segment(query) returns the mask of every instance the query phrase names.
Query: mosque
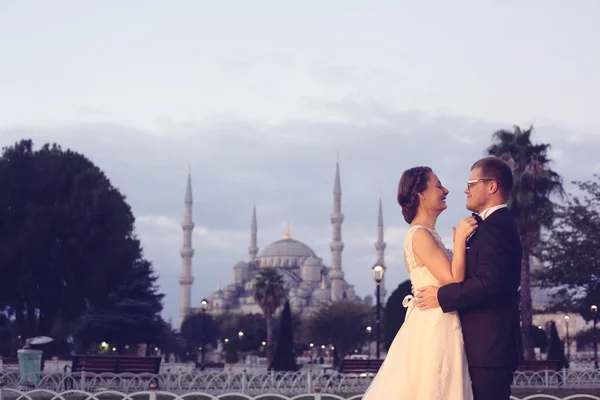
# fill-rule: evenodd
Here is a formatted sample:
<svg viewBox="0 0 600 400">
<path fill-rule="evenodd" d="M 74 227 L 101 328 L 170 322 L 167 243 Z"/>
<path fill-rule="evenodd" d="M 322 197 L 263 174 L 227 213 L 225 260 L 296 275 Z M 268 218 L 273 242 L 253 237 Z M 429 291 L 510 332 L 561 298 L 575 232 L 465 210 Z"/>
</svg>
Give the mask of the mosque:
<svg viewBox="0 0 600 400">
<path fill-rule="evenodd" d="M 253 207 L 249 238 L 248 261 L 239 261 L 233 267 L 232 282 L 223 288 L 219 288 L 207 298 L 209 305 L 208 312 L 216 316 L 226 312 L 239 313 L 263 313 L 254 299 L 254 279 L 260 269 L 269 267 L 276 268 L 283 278 L 285 292 L 293 311 L 302 314 L 310 313 L 322 304 L 343 299 L 363 301 L 355 292 L 354 286 L 345 280 L 342 264 L 342 254 L 344 247 L 342 240 L 342 227 L 344 216 L 342 212 L 339 159 L 336 164 L 333 193 L 333 211 L 330 217 L 332 228 L 331 253 L 329 265 L 306 244 L 292 237 L 289 226 L 284 237 L 269 244 L 259 253 L 256 207 Z M 201 310 L 191 307 L 191 292 L 194 279 L 192 275 L 192 260 L 194 253 L 192 246 L 192 232 L 194 228 L 192 217 L 193 198 L 192 193 L 191 176 L 189 173 L 184 203 L 184 218 L 182 223 L 183 237 L 183 246 L 181 250 L 182 270 L 179 281 L 181 287 L 179 327 L 187 315 Z M 383 224 L 382 207 L 380 198 L 377 223 L 376 260 L 384 261 L 384 253 L 386 245 L 383 238 Z M 386 294 L 384 282 L 381 282 L 381 300 L 384 305 Z"/>
</svg>

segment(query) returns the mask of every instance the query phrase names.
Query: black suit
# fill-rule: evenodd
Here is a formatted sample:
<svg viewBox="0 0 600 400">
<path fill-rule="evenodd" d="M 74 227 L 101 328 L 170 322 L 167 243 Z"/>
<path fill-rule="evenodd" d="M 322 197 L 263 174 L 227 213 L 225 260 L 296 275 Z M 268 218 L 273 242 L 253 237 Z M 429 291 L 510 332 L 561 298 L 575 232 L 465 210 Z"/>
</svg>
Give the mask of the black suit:
<svg viewBox="0 0 600 400">
<path fill-rule="evenodd" d="M 438 290 L 438 300 L 443 312 L 458 311 L 461 319 L 467 357 L 476 400 L 507 400 L 510 396 L 510 387 L 513 375 L 521 355 L 520 320 L 518 301 L 518 289 L 520 285 L 520 276 L 522 247 L 515 221 L 507 208 L 501 208 L 489 215 L 481 224 L 467 245 L 466 274 L 464 281 L 443 286 Z"/>
</svg>

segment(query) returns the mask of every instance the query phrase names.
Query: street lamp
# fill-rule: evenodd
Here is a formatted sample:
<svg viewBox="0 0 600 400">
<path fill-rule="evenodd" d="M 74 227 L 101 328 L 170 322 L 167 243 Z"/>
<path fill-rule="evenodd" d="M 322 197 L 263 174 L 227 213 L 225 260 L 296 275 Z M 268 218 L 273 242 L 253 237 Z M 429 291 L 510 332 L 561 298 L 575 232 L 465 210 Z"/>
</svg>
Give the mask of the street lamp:
<svg viewBox="0 0 600 400">
<path fill-rule="evenodd" d="M 594 368 L 599 370 L 598 355 L 598 349 L 597 330 L 596 325 L 597 327 L 598 311 L 598 307 L 595 305 L 591 305 L 590 309 L 593 317 L 593 339 L 594 361 Z"/>
<path fill-rule="evenodd" d="M 202 313 L 201 322 L 201 371 L 204 371 L 205 367 L 205 318 L 206 312 L 208 309 L 208 302 L 204 297 L 201 301 L 201 309 Z"/>
<path fill-rule="evenodd" d="M 567 356 L 567 360 L 570 360 L 570 347 L 569 328 L 569 322 L 570 318 L 569 315 L 565 315 L 564 318 L 566 326 L 566 336 Z"/>
<path fill-rule="evenodd" d="M 380 310 L 381 306 L 380 301 L 380 288 L 383 278 L 385 271 L 385 267 L 382 261 L 378 259 L 378 261 L 372 268 L 373 275 L 376 283 L 376 356 L 379 361 L 380 357 L 380 343 L 381 329 Z"/>
<path fill-rule="evenodd" d="M 370 351 L 370 340 L 372 329 L 371 325 L 366 327 L 367 337 L 368 335 L 367 342 L 367 347 L 369 359 L 370 359 L 371 354 Z"/>
</svg>

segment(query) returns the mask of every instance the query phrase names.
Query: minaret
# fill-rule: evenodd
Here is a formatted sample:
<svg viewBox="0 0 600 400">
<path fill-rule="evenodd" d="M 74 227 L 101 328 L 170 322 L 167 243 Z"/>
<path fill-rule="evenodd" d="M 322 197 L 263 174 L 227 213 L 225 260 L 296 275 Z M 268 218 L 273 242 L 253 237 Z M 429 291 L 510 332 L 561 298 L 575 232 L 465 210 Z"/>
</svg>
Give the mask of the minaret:
<svg viewBox="0 0 600 400">
<path fill-rule="evenodd" d="M 249 253 L 249 263 L 255 260 L 259 251 L 257 244 L 257 222 L 256 211 L 256 207 L 254 204 L 253 208 L 251 226 L 251 232 L 250 245 L 248 249 Z"/>
<path fill-rule="evenodd" d="M 385 267 L 385 259 L 384 252 L 386 247 L 386 243 L 384 241 L 384 230 L 382 208 L 382 200 L 380 194 L 379 200 L 379 204 L 377 224 L 377 240 L 375 246 L 377 253 L 377 262 L 381 262 Z M 387 293 L 385 289 L 385 274 L 384 278 L 380 284 L 380 298 L 382 303 L 385 303 L 385 299 Z"/>
<path fill-rule="evenodd" d="M 343 299 L 344 286 L 344 274 L 342 270 L 342 251 L 344 247 L 341 235 L 341 228 L 344 217 L 341 211 L 341 189 L 339 169 L 339 154 L 336 163 L 336 170 L 334 182 L 334 192 L 333 213 L 331 214 L 332 230 L 332 239 L 330 246 L 332 253 L 331 269 L 330 273 L 332 301 L 335 301 Z"/>
<path fill-rule="evenodd" d="M 194 280 L 192 273 L 192 258 L 194 254 L 194 250 L 192 247 L 192 232 L 194 228 L 194 223 L 192 219 L 192 207 L 193 203 L 191 181 L 191 169 L 188 173 L 188 177 L 184 203 L 184 218 L 182 222 L 183 238 L 183 246 L 180 252 L 182 260 L 182 271 L 179 280 L 181 286 L 180 311 L 179 329 L 185 318 L 190 314 L 191 302 L 191 287 Z"/>
</svg>

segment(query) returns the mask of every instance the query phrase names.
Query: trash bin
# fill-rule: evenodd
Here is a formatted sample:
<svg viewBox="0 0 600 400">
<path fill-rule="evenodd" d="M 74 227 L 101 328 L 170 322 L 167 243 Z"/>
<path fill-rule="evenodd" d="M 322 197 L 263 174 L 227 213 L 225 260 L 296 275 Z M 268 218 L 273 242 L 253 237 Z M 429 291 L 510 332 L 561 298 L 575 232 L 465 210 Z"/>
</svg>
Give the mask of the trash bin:
<svg viewBox="0 0 600 400">
<path fill-rule="evenodd" d="M 41 379 L 41 372 L 42 350 L 24 349 L 20 349 L 18 352 L 18 359 L 20 375 L 19 384 L 28 386 L 33 385 L 37 385 Z"/>
</svg>

